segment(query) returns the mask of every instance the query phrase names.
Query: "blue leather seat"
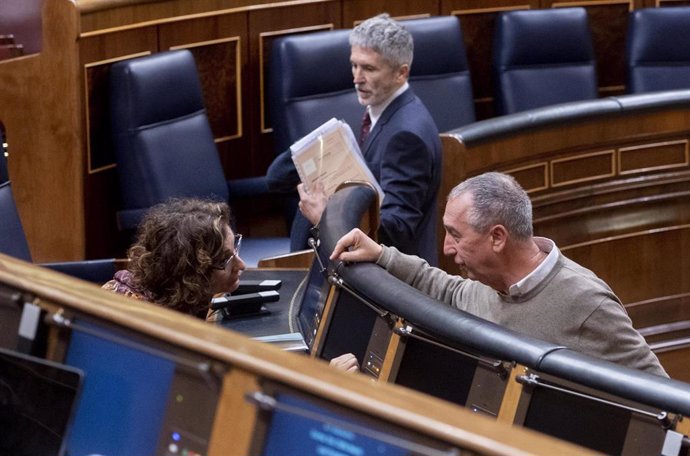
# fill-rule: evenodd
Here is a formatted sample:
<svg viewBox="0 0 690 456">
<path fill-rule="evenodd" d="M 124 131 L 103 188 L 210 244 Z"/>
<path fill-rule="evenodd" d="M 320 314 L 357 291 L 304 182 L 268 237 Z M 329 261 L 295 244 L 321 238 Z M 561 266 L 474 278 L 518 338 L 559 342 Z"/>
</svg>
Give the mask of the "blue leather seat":
<svg viewBox="0 0 690 456">
<path fill-rule="evenodd" d="M 117 215 L 120 229 L 135 229 L 145 210 L 172 197 L 205 197 L 228 201 L 229 192 L 204 106 L 200 84 L 193 56 L 189 51 L 173 51 L 120 62 L 113 65 L 110 71 L 112 132 L 116 153 L 122 208 Z"/>
<path fill-rule="evenodd" d="M 28 262 L 32 261 L 31 254 L 14 199 L 10 180 L 0 184 L 0 232 L 0 253 L 8 255 Z M 43 266 L 86 280 L 96 283 L 101 284 L 111 279 L 117 267 L 117 261 L 113 259 L 105 259 L 101 260 L 95 260 L 55 263 L 43 264 Z"/>
<path fill-rule="evenodd" d="M 152 206 L 172 198 L 190 197 L 207 198 L 231 202 L 236 199 L 263 195 L 269 193 L 264 176 L 226 181 L 204 104 L 201 86 L 194 57 L 188 50 L 176 50 L 115 63 L 110 69 L 110 88 L 112 132 L 116 155 L 122 208 L 117 214 L 118 226 L 123 230 L 135 229 L 144 213 Z M 272 238 L 263 243 L 256 240 L 247 244 L 261 251 L 254 256 L 261 257 L 287 253 L 288 239 Z M 283 244 L 284 248 L 274 249 Z"/>
<path fill-rule="evenodd" d="M 402 22 L 414 38 L 414 57 L 410 77 L 410 84 L 414 91 L 423 102 L 431 114 L 440 132 L 445 132 L 476 121 L 471 79 L 460 21 L 455 16 L 439 16 L 429 18 L 409 20 Z"/>
<path fill-rule="evenodd" d="M 551 9 L 501 12 L 497 17 L 494 41 L 493 68 L 497 114 L 507 114 L 554 104 L 598 98 L 598 87 L 594 54 L 587 12 L 584 8 L 559 8 Z"/>
<path fill-rule="evenodd" d="M 637 93 L 690 88 L 690 7 L 673 7 L 671 8 L 647 8 L 635 10 L 630 15 L 627 39 L 628 93 Z"/>
<path fill-rule="evenodd" d="M 272 45 L 270 67 L 269 84 L 271 122 L 273 127 L 274 149 L 277 155 L 286 150 L 296 141 L 332 117 L 345 120 L 357 133 L 364 109 L 359 104 L 355 95 L 350 64 L 349 30 L 337 30 L 287 36 L 276 40 Z"/>
<path fill-rule="evenodd" d="M 149 207 L 173 197 L 204 197 L 227 201 L 231 198 L 261 195 L 268 192 L 262 177 L 226 181 L 206 112 L 200 83 L 193 55 L 187 49 L 160 53 L 115 63 L 110 70 L 110 84 L 112 130 L 118 168 L 122 209 L 117 215 L 121 229 L 131 229 L 136 227 L 143 214 Z"/>
</svg>

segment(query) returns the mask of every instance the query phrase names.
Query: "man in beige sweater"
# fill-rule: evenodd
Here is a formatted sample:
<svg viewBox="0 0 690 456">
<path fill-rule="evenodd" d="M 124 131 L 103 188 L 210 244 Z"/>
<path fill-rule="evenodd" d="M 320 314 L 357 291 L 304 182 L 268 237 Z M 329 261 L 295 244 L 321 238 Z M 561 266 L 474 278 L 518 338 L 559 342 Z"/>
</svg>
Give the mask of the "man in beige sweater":
<svg viewBox="0 0 690 456">
<path fill-rule="evenodd" d="M 591 271 L 566 258 L 551 240 L 533 236 L 531 203 L 527 194 L 511 176 L 493 172 L 468 179 L 453 189 L 449 195 L 443 219 L 445 230 L 444 255 L 452 256 L 467 278 L 452 275 L 430 266 L 422 259 L 400 253 L 397 249 L 378 244 L 356 229 L 345 235 L 336 245 L 331 259 L 351 262 L 374 261 L 396 277 L 438 300 L 518 332 L 593 356 L 654 374 L 667 375 L 643 338 L 634 328 L 621 302 L 607 284 Z M 347 369 L 356 368 L 356 361 L 351 354 L 334 359 L 332 364 Z"/>
</svg>

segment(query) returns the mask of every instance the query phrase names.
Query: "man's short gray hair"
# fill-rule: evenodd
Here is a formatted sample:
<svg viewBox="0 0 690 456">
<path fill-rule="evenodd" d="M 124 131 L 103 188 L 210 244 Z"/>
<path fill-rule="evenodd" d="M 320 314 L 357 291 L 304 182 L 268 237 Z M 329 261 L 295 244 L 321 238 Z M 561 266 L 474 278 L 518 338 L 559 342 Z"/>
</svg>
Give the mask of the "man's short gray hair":
<svg viewBox="0 0 690 456">
<path fill-rule="evenodd" d="M 413 39 L 411 35 L 402 25 L 390 18 L 386 12 L 366 20 L 353 29 L 350 35 L 349 40 L 350 46 L 356 46 L 373 50 L 381 55 L 389 64 L 395 68 L 405 65 L 411 66 L 413 58 Z"/>
<path fill-rule="evenodd" d="M 473 229 L 480 233 L 486 233 L 491 226 L 499 224 L 504 226 L 510 234 L 519 239 L 525 240 L 533 236 L 532 217 L 532 207 L 530 199 L 525 191 L 512 176 L 497 172 L 489 172 L 467 179 L 452 189 L 448 197 L 449 201 L 467 193 L 472 195 L 472 207 L 469 212 L 468 222 Z"/>
</svg>

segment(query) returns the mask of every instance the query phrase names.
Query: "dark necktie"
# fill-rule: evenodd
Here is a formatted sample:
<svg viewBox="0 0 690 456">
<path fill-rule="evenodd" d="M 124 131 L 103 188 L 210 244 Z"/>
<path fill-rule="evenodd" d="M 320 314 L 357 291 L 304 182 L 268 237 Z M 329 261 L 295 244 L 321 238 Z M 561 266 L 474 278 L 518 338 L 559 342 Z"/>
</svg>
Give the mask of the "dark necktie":
<svg viewBox="0 0 690 456">
<path fill-rule="evenodd" d="M 369 134 L 371 126 L 371 118 L 368 109 L 366 109 L 363 116 L 362 121 L 360 133 L 359 142 L 360 146 L 362 146 L 366 140 Z"/>
</svg>

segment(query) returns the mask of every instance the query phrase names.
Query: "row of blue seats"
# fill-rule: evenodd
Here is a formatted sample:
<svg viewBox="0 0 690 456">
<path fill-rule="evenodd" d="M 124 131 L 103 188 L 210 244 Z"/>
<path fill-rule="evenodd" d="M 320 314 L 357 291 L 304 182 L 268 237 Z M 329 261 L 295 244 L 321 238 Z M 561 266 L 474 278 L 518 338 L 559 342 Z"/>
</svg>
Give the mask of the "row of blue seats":
<svg viewBox="0 0 690 456">
<path fill-rule="evenodd" d="M 558 103 L 598 98 L 595 58 L 587 13 L 583 7 L 501 12 L 496 21 L 493 64 L 496 89 L 497 114 L 506 114 Z M 281 152 L 329 117 L 343 118 L 356 129 L 361 117 L 361 108 L 351 95 L 352 83 L 349 67 L 348 29 L 286 37 L 274 43 L 270 69 L 271 108 L 276 152 Z M 415 39 L 415 56 L 410 77 L 411 86 L 427 106 L 442 132 L 468 124 L 475 120 L 471 89 L 471 79 L 459 20 L 451 16 L 404 21 Z M 638 9 L 631 13 L 627 57 L 630 73 L 628 91 L 634 93 L 687 88 L 690 84 L 690 7 Z M 329 68 L 328 72 L 314 71 L 314 68 Z"/>
<path fill-rule="evenodd" d="M 598 98 L 598 90 L 596 62 L 587 13 L 583 7 L 505 12 L 498 15 L 494 40 L 493 68 L 496 85 L 496 106 L 498 114 L 507 114 L 557 103 Z M 627 93 L 637 93 L 688 88 L 690 73 L 690 7 L 672 8 L 645 8 L 630 12 L 626 56 L 628 75 Z"/>
</svg>

